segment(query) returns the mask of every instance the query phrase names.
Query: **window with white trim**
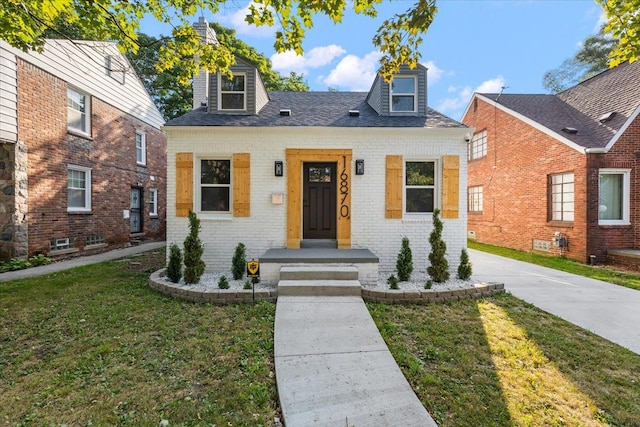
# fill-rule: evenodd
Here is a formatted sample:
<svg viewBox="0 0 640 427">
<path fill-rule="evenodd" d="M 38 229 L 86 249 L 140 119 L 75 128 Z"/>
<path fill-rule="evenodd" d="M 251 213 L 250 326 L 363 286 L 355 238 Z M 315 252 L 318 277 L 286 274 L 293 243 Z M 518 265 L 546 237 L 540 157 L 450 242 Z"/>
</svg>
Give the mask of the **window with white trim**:
<svg viewBox="0 0 640 427">
<path fill-rule="evenodd" d="M 70 87 L 67 87 L 67 119 L 68 129 L 75 132 L 79 132 L 85 134 L 90 134 L 90 97 L 86 94 Z"/>
<path fill-rule="evenodd" d="M 417 82 L 415 76 L 395 76 L 391 82 L 390 85 L 391 112 L 416 112 L 417 87 Z"/>
<path fill-rule="evenodd" d="M 149 192 L 149 216 L 154 217 L 158 216 L 158 190 L 156 189 L 150 189 Z"/>
<path fill-rule="evenodd" d="M 199 163 L 199 191 L 199 206 L 201 212 L 230 212 L 231 177 L 231 159 L 201 159 Z"/>
<path fill-rule="evenodd" d="M 600 225 L 626 225 L 630 224 L 630 169 L 599 169 L 599 197 L 598 216 Z"/>
<path fill-rule="evenodd" d="M 219 92 L 218 102 L 219 104 L 219 110 L 240 111 L 246 110 L 246 75 L 239 73 L 235 73 L 231 79 L 225 75 L 218 74 Z"/>
<path fill-rule="evenodd" d="M 85 167 L 68 165 L 68 189 L 67 210 L 73 212 L 87 212 L 91 211 L 91 169 Z"/>
<path fill-rule="evenodd" d="M 435 190 L 436 164 L 434 161 L 407 161 L 405 164 L 405 212 L 410 214 L 413 213 L 433 213 L 436 201 L 435 198 L 436 194 Z"/>
<path fill-rule="evenodd" d="M 468 212 L 483 212 L 483 186 L 473 186 L 468 188 Z"/>
<path fill-rule="evenodd" d="M 146 165 L 146 134 L 141 132 L 136 132 L 136 159 L 138 164 L 142 165 Z"/>
<path fill-rule="evenodd" d="M 472 160 L 484 157 L 487 155 L 487 132 L 488 131 L 484 130 L 475 134 L 474 134 L 468 146 L 468 159 Z"/>
<path fill-rule="evenodd" d="M 562 173 L 550 175 L 549 180 L 550 210 L 549 220 L 556 221 L 574 221 L 574 173 Z"/>
</svg>

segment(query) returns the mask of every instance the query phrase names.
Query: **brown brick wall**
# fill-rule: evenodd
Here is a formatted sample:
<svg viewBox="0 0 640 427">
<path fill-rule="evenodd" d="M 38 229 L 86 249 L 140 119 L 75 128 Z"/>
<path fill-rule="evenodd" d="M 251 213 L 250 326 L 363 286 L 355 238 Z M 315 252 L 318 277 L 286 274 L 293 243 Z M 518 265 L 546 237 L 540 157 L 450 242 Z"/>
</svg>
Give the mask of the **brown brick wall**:
<svg viewBox="0 0 640 427">
<path fill-rule="evenodd" d="M 29 207 L 27 216 L 29 229 L 29 255 L 39 251 L 49 253 L 49 243 L 52 238 L 74 238 L 81 254 L 88 234 L 102 234 L 109 246 L 120 245 L 131 241 L 129 220 L 123 218 L 123 211 L 130 209 L 130 188 L 139 184 L 143 187 L 144 239 L 165 239 L 166 173 L 166 142 L 161 132 L 128 115 L 95 97 L 91 97 L 91 139 L 67 133 L 66 82 L 59 79 L 19 59 L 18 64 L 18 110 L 19 138 L 28 146 L 28 171 Z M 67 213 L 67 168 L 68 164 L 92 168 L 92 208 L 90 213 Z M 147 150 L 147 166 L 136 165 L 135 135 L 137 130 L 146 132 Z M 148 193 L 150 188 L 158 188 L 158 218 L 149 218 Z"/>
<path fill-rule="evenodd" d="M 470 212 L 468 216 L 468 231 L 475 231 L 476 241 L 527 251 L 532 251 L 534 239 L 551 241 L 556 230 L 568 237 L 569 249 L 563 249 L 563 255 L 584 262 L 588 259 L 586 243 L 586 198 L 587 186 L 585 172 L 586 156 L 525 123 L 485 102 L 478 100 L 476 109 L 473 103 L 463 120 L 465 124 L 476 128 L 476 132 L 487 129 L 487 157 L 468 162 L 468 186 L 482 186 L 484 199 L 483 213 Z M 571 223 L 548 222 L 548 187 L 547 182 L 549 174 L 573 172 L 575 177 L 575 220 Z M 552 256 L 560 251 L 552 246 L 552 252 L 541 252 Z"/>
</svg>

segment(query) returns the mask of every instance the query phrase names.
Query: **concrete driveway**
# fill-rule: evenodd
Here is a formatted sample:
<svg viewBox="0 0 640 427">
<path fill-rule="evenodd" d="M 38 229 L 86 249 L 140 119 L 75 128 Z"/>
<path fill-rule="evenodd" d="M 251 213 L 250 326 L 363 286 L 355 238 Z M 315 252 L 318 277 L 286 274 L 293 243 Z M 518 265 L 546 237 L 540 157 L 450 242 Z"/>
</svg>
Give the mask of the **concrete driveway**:
<svg viewBox="0 0 640 427">
<path fill-rule="evenodd" d="M 611 341 L 640 354 L 640 291 L 630 289 L 600 281 L 555 270 L 474 250 L 469 250 L 470 259 L 473 264 L 473 278 L 479 281 L 504 283 L 506 290 L 516 297 L 530 303 L 547 312 L 555 315 Z"/>
</svg>

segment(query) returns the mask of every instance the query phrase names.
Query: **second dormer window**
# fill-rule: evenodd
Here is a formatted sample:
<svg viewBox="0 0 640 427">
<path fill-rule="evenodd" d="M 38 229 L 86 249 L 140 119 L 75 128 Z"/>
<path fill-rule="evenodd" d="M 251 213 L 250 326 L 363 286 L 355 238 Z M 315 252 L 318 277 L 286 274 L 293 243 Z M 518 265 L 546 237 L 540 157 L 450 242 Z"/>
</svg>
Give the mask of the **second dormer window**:
<svg viewBox="0 0 640 427">
<path fill-rule="evenodd" d="M 395 76 L 390 84 L 391 94 L 391 112 L 416 112 L 416 87 L 417 86 L 415 77 L 411 76 Z"/>
<path fill-rule="evenodd" d="M 219 109 L 232 111 L 236 110 L 246 110 L 246 76 L 243 74 L 233 74 L 235 75 L 231 78 L 225 75 L 220 75 L 219 88 L 220 86 Z"/>
</svg>

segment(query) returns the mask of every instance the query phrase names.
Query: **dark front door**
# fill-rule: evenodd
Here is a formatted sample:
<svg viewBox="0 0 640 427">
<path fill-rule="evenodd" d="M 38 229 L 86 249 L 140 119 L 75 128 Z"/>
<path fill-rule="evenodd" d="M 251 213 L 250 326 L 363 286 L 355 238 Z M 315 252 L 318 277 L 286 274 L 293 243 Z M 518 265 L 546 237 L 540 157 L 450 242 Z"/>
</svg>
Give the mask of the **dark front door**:
<svg viewBox="0 0 640 427">
<path fill-rule="evenodd" d="M 138 233 L 142 232 L 142 189 L 138 187 L 131 187 L 131 196 L 130 219 L 130 233 Z"/>
<path fill-rule="evenodd" d="M 303 239 L 336 239 L 336 163 L 304 163 L 303 206 Z"/>
</svg>

